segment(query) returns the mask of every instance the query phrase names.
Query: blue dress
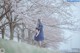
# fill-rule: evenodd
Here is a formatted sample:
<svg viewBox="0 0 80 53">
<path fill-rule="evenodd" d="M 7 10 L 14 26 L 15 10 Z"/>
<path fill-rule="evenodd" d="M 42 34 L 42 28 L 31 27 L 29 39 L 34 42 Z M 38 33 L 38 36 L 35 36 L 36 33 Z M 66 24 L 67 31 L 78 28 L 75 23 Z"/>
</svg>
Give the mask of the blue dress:
<svg viewBox="0 0 80 53">
<path fill-rule="evenodd" d="M 37 37 L 35 35 L 34 39 L 37 41 L 43 41 L 44 39 L 43 29 L 43 25 L 41 24 L 39 24 L 38 28 L 40 31 Z"/>
</svg>

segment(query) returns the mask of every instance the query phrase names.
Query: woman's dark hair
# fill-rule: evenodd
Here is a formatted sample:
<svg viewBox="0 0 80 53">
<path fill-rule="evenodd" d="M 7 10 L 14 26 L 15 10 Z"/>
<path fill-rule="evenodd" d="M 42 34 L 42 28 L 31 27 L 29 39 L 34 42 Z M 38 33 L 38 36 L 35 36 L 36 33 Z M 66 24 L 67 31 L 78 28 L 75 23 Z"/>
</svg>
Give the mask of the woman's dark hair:
<svg viewBox="0 0 80 53">
<path fill-rule="evenodd" d="M 37 28 L 35 29 L 39 31 L 39 28 Z"/>
</svg>

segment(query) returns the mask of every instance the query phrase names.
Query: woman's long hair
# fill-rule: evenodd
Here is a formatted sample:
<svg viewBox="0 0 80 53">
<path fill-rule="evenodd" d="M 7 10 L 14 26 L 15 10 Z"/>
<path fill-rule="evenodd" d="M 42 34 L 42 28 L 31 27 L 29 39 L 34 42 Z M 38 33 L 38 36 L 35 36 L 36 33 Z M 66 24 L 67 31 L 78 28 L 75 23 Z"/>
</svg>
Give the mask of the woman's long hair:
<svg viewBox="0 0 80 53">
<path fill-rule="evenodd" d="M 42 25 L 41 21 L 42 20 L 38 19 L 37 27 L 40 27 L 38 26 Z"/>
</svg>

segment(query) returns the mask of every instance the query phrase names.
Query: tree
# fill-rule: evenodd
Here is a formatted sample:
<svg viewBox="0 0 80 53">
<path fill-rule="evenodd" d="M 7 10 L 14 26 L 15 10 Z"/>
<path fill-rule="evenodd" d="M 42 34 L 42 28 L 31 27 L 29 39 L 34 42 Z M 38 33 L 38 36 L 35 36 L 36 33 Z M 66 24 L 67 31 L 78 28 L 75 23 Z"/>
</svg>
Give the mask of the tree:
<svg viewBox="0 0 80 53">
<path fill-rule="evenodd" d="M 7 16 L 4 18 L 6 18 L 8 22 L 4 23 L 1 27 L 6 26 L 4 25 L 9 24 L 10 30 L 10 40 L 13 40 L 14 34 L 13 36 L 14 32 L 14 30 L 15 26 L 19 23 L 16 23 L 21 19 L 16 18 L 19 16 L 17 15 L 15 15 L 13 7 L 14 9 L 15 5 L 14 6 L 11 0 L 4 0 L 3 3 L 3 12 L 6 12 L 4 14 L 0 13 L 2 14 L 1 17 L 1 21 L 4 15 Z M 17 2 L 17 1 L 16 0 L 16 2 Z"/>
</svg>

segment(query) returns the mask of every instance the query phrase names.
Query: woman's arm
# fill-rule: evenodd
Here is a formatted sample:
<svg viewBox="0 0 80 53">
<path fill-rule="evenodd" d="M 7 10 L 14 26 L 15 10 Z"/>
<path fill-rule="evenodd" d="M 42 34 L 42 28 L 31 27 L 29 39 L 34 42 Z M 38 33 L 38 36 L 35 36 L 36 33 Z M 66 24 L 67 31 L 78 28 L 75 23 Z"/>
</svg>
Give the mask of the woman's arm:
<svg viewBox="0 0 80 53">
<path fill-rule="evenodd" d="M 39 35 L 40 31 L 38 30 L 36 30 L 36 37 Z"/>
</svg>

